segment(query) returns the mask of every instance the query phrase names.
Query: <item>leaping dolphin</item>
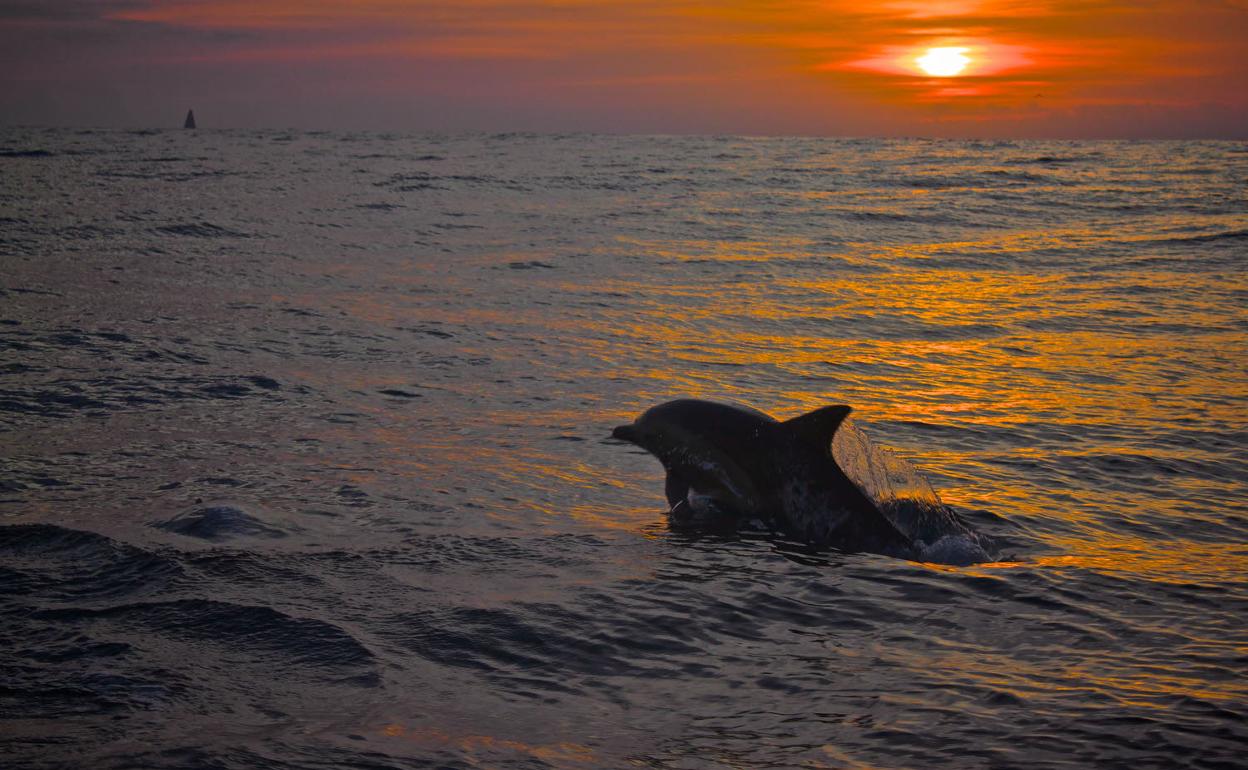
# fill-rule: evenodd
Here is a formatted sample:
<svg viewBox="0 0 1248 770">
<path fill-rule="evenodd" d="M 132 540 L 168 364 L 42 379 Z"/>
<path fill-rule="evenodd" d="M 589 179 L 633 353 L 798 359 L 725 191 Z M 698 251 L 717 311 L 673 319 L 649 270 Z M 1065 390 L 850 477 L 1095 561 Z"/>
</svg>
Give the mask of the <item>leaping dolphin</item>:
<svg viewBox="0 0 1248 770">
<path fill-rule="evenodd" d="M 844 405 L 828 406 L 783 422 L 752 408 L 691 399 L 680 399 L 652 407 L 630 424 L 616 427 L 611 436 L 638 445 L 658 458 L 667 472 L 665 488 L 671 525 L 678 528 L 733 529 L 755 518 L 813 545 L 833 547 L 847 551 L 876 553 L 914 560 L 965 563 L 988 560 L 977 536 L 932 494 L 932 503 L 873 499 L 841 469 L 833 455 L 832 440 L 852 409 Z"/>
</svg>

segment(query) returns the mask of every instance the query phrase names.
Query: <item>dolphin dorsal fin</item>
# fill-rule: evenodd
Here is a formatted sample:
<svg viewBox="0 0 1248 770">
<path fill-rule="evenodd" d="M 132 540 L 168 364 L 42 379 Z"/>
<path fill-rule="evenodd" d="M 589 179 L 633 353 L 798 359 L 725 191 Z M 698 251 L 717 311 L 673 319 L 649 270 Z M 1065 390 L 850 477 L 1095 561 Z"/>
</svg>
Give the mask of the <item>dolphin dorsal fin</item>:
<svg viewBox="0 0 1248 770">
<path fill-rule="evenodd" d="M 827 449 L 837 430 L 852 410 L 848 405 L 835 405 L 820 408 L 806 414 L 793 418 L 782 423 L 784 429 L 806 441 Z"/>
</svg>

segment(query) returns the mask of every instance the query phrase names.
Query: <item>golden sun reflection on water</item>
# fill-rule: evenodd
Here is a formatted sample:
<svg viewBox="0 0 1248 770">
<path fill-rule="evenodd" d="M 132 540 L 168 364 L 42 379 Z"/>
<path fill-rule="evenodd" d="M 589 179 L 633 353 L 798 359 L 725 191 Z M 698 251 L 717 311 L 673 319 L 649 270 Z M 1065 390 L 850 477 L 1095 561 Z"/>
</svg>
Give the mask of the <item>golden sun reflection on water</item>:
<svg viewBox="0 0 1248 770">
<path fill-rule="evenodd" d="M 1239 579 L 1248 574 L 1248 548 L 1240 544 L 1204 543 L 1189 541 L 1161 541 L 1139 538 L 1132 539 L 1103 534 L 1096 539 L 1080 538 L 1054 538 L 1049 542 L 1062 553 L 1036 556 L 1034 562 L 1038 567 L 1057 570 L 1073 569 L 1092 570 L 1109 573 L 1129 573 L 1149 576 L 1150 580 L 1178 585 L 1194 585 Z"/>
<path fill-rule="evenodd" d="M 417 334 L 428 354 L 411 371 L 481 359 L 489 379 L 464 378 L 431 385 L 418 374 L 360 372 L 359 389 L 419 390 L 422 423 L 405 422 L 400 401 L 370 406 L 372 418 L 402 427 L 370 436 L 412 478 L 455 479 L 469 464 L 490 482 L 480 491 L 455 489 L 499 519 L 537 514 L 554 528 L 568 519 L 592 529 L 637 531 L 663 517 L 658 465 L 618 447 L 597 446 L 610 428 L 658 401 L 683 395 L 745 402 L 782 418 L 834 402 L 850 404 L 870 434 L 932 475 L 943 498 L 958 508 L 989 512 L 1033 530 L 1043 545 L 1035 557 L 973 568 L 1120 571 L 1171 575 L 1244 569 L 1242 553 L 1176 538 L 1130 543 L 1099 519 L 1113 511 L 1132 526 L 1161 530 L 1166 522 L 1199 516 L 1189 508 L 1234 490 L 1216 478 L 1177 473 L 1165 480 L 1125 478 L 1113 463 L 1161 463 L 1176 468 L 1209 460 L 1199 446 L 1150 446 L 1150 413 L 1171 425 L 1242 421 L 1229 350 L 1248 348 L 1245 332 L 1226 316 L 1226 296 L 1191 290 L 1198 280 L 1179 259 L 1155 264 L 1133 256 L 1199 226 L 1236 228 L 1237 218 L 1178 219 L 1172 214 L 1141 215 L 1134 228 L 1114 227 L 1096 214 L 999 229 L 992 220 L 931 235 L 910 222 L 905 239 L 889 237 L 890 222 L 941 216 L 950 198 L 1002 192 L 996 179 L 1026 181 L 1026 194 L 1064 196 L 1073 182 L 1090 195 L 1117 196 L 1138 171 L 1061 170 L 1043 179 L 1003 162 L 987 169 L 961 146 L 923 144 L 920 158 L 876 159 L 905 182 L 886 188 L 837 188 L 838 169 L 816 153 L 793 162 L 823 174 L 825 189 L 771 189 L 768 206 L 797 206 L 828 229 L 754 228 L 725 239 L 619 235 L 585 260 L 619 267 L 584 275 L 573 261 L 539 272 L 507 269 L 518 260 L 542 260 L 542 252 L 500 248 L 466 257 L 461 268 L 431 276 L 428 264 L 400 270 L 394 280 L 404 299 L 379 302 L 376 295 L 344 291 L 318 301 L 373 323 Z M 708 197 L 704 209 L 688 212 L 712 226 L 731 203 Z M 499 301 L 482 303 L 473 282 L 483 275 L 495 282 Z M 1243 292 L 1248 282 L 1240 275 L 1214 291 Z M 460 419 L 451 425 L 436 416 L 443 407 Z M 440 287 L 435 303 L 426 288 L 433 276 Z M 309 371 L 308 380 L 342 381 Z M 358 280 L 349 264 L 335 269 Z"/>
</svg>

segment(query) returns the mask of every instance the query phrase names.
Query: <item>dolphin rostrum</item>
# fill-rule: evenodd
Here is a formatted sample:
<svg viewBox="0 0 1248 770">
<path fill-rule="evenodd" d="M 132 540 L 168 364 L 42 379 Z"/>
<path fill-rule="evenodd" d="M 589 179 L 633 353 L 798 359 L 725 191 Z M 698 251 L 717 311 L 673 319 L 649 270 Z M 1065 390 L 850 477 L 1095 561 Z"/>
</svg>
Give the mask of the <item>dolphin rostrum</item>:
<svg viewBox="0 0 1248 770">
<path fill-rule="evenodd" d="M 910 501 L 874 500 L 838 466 L 832 450 L 832 439 L 852 409 L 845 405 L 827 406 L 783 422 L 748 407 L 682 398 L 652 407 L 630 424 L 614 428 L 612 437 L 638 445 L 658 458 L 667 472 L 665 488 L 671 525 L 678 528 L 733 529 L 755 518 L 808 543 L 856 552 L 869 552 L 916 560 L 967 563 L 987 560 L 978 537 L 933 496 L 933 502 L 913 506 Z"/>
</svg>

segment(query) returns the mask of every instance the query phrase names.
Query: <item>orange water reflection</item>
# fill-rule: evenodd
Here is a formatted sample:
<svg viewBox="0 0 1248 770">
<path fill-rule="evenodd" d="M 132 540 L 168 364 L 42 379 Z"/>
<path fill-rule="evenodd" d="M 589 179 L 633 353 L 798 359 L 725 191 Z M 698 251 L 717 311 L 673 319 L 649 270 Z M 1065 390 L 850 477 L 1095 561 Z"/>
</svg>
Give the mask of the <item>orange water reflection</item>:
<svg viewBox="0 0 1248 770">
<path fill-rule="evenodd" d="M 463 752 L 470 758 L 486 762 L 511 761 L 533 759 L 541 761 L 543 765 L 558 768 L 579 767 L 596 762 L 595 752 L 590 747 L 574 743 L 532 744 L 516 740 L 500 738 L 488 735 L 454 735 L 440 728 L 419 726 L 411 727 L 396 723 L 389 723 L 376 731 L 379 736 L 389 739 L 399 739 L 417 744 L 423 749 L 438 748 L 453 748 Z"/>
<path fill-rule="evenodd" d="M 412 475 L 455 475 L 447 466 L 469 463 L 492 474 L 498 489 L 529 490 L 514 496 L 554 520 L 567 516 L 591 527 L 636 529 L 646 509 L 602 507 L 600 493 L 624 494 L 658 469 L 636 463 L 637 478 L 613 479 L 596 447 L 587 455 L 583 450 L 650 401 L 679 395 L 736 398 L 784 417 L 834 401 L 852 403 L 865 425 L 882 420 L 920 423 L 1000 436 L 987 463 L 983 455 L 934 440 L 925 446 L 898 447 L 919 465 L 942 473 L 941 493 L 953 504 L 983 508 L 1025 521 L 1080 520 L 1088 513 L 1004 470 L 1001 463 L 1043 463 L 1126 451 L 1126 446 L 1068 440 L 1095 424 L 1128 425 L 1155 409 L 1231 422 L 1240 418 L 1235 400 L 1208 397 L 1227 390 L 1227 361 L 1217 351 L 1243 341 L 1214 304 L 1186 306 L 1183 323 L 1202 330 L 1202 342 L 1189 351 L 1197 363 L 1178 381 L 1167 376 L 1174 340 L 1149 328 L 1173 322 L 1161 310 L 1115 294 L 1116 284 L 1092 277 L 1074 285 L 1061 271 L 1034 272 L 980 268 L 928 268 L 931 262 L 1084 248 L 1108 237 L 1094 228 L 1070 226 L 989 235 L 976 240 L 902 244 L 848 244 L 837 257 L 852 265 L 889 264 L 883 274 L 820 270 L 816 257 L 792 267 L 793 254 L 811 250 L 807 242 L 719 242 L 636 243 L 662 260 L 771 266 L 767 282 L 739 281 L 710 291 L 689 276 L 667 271 L 646 284 L 599 281 L 596 290 L 639 296 L 641 302 L 575 313 L 566 308 L 447 306 L 433 319 L 417 297 L 410 307 L 379 304 L 367 295 L 343 294 L 333 301 L 359 319 L 399 326 L 414 315 L 451 324 L 507 327 L 522 338 L 548 337 L 549 360 L 523 361 L 530 373 L 481 382 L 470 379 L 441 383 L 409 407 L 425 415 L 442 400 L 478 400 L 481 393 L 514 387 L 525 408 L 510 412 L 495 403 L 467 423 L 449 427 L 433 417 L 427 429 L 404 419 L 393 403 L 371 406 L 379 420 L 395 421 L 395 428 L 373 428 L 371 436 L 390 455 L 389 468 L 409 467 Z M 1178 562 L 1070 538 L 1052 543 L 1064 556 L 1039 561 L 1043 566 L 1100 568 L 1112 564 L 1152 571 Z M 1132 277 L 1140 293 L 1157 294 L 1180 289 L 1187 278 L 1174 272 L 1142 270 Z M 607 376 L 630 385 L 627 403 L 587 395 L 580 383 Z M 401 387 L 422 376 L 364 371 L 355 375 L 361 388 Z M 534 402 L 539 384 L 579 395 L 581 407 Z M 1089 313 L 1123 318 L 1117 331 L 1082 330 L 1076 320 Z M 1008 441 L 1008 435 L 1040 419 L 1051 437 L 1040 443 Z M 568 442 L 525 446 L 523 435 L 536 427 Z M 446 345 L 462 358 L 492 348 L 457 340 Z M 350 375 L 306 371 L 307 380 L 349 381 Z M 585 287 L 554 276 L 551 287 L 573 294 Z M 1100 500 L 1130 506 L 1132 496 L 1110 492 Z M 1088 495 L 1071 476 L 1070 499 Z M 1118 233 L 1112 237 L 1124 244 L 1146 236 Z M 666 364 L 635 353 L 654 350 Z M 490 370 L 522 363 L 491 361 Z M 1218 560 L 1236 562 L 1232 552 L 1220 552 Z M 1150 500 L 1165 515 L 1167 501 Z"/>
<path fill-rule="evenodd" d="M 840 158 L 817 148 L 787 163 L 816 174 L 806 189 L 770 189 L 767 205 L 798 207 L 802 226 L 744 229 L 728 238 L 676 239 L 630 233 L 596 245 L 584 259 L 596 272 L 584 273 L 578 257 L 551 271 L 508 270 L 509 263 L 550 259 L 540 249 L 493 244 L 449 262 L 394 257 L 387 295 L 330 288 L 315 297 L 283 296 L 288 304 L 331 306 L 415 349 L 408 367 L 352 368 L 333 364 L 300 375 L 317 387 L 412 391 L 419 399 L 377 399 L 360 406 L 369 424 L 339 426 L 342 442 L 370 441 L 390 471 L 479 505 L 483 516 L 506 520 L 533 517 L 548 526 L 639 532 L 662 517 L 660 471 L 653 459 L 600 443 L 610 429 L 656 401 L 682 396 L 740 400 L 784 418 L 831 402 L 850 403 L 866 430 L 934 476 L 943 499 L 959 508 L 991 512 L 1028 528 L 1041 544 L 1035 557 L 973 568 L 1126 571 L 1163 581 L 1208 579 L 1245 570 L 1244 555 L 1232 547 L 1165 537 L 1166 523 L 1199 517 L 1236 488 L 1217 474 L 1173 472 L 1163 480 L 1132 468 L 1158 463 L 1176 469 L 1219 461 L 1198 443 L 1153 445 L 1154 425 L 1241 424 L 1243 369 L 1228 352 L 1248 347 L 1243 327 L 1227 314 L 1227 293 L 1248 291 L 1248 279 L 1234 274 L 1193 292 L 1200 280 L 1168 246 L 1167 261 L 1132 260 L 1198 228 L 1244 229 L 1238 214 L 1140 214 L 1131 227 L 1113 226 L 1115 211 L 1005 229 L 985 214 L 976 227 L 944 228 L 928 237 L 911 219 L 939 218 L 952 200 L 1013 191 L 1015 177 L 1027 196 L 1061 195 L 1073 183 L 1088 195 L 1113 197 L 1141 177 L 1135 167 L 1108 173 L 1070 164 L 1027 175 L 1004 161 L 988 166 L 966 147 L 931 142 L 896 158 L 883 149 L 867 161 L 906 179 L 903 186 L 838 188 Z M 709 196 L 687 214 L 711 222 L 736 210 L 735 202 Z M 340 260 L 327 267 L 341 283 L 368 281 L 367 265 Z M 1120 525 L 1156 533 L 1134 541 L 1123 537 Z M 906 238 L 890 237 L 892 221 L 906 221 Z M 478 490 L 456 484 L 471 467 Z"/>
</svg>

